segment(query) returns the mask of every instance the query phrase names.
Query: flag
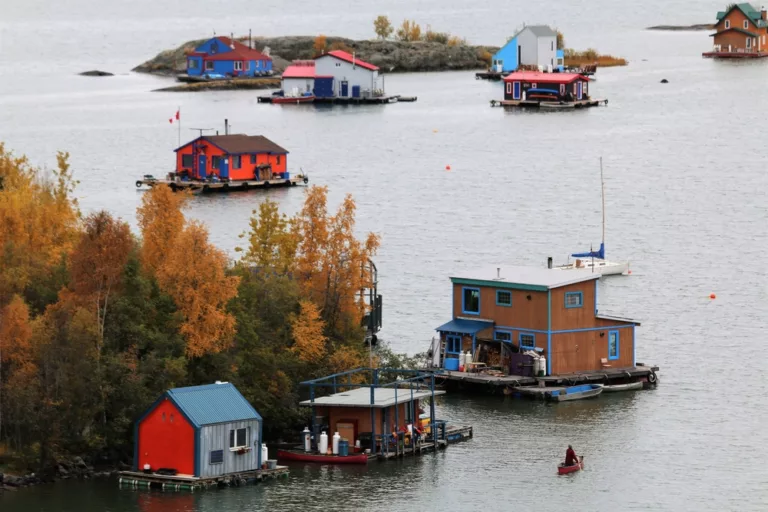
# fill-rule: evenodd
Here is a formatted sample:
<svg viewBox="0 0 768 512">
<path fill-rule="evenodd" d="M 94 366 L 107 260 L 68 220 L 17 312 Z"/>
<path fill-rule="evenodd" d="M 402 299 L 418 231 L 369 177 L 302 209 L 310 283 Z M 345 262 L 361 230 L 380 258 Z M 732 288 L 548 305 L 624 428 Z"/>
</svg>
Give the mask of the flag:
<svg viewBox="0 0 768 512">
<path fill-rule="evenodd" d="M 179 120 L 180 120 L 180 108 L 175 114 L 175 116 L 169 119 L 169 123 L 173 124 L 174 120 L 174 119 Z"/>
</svg>

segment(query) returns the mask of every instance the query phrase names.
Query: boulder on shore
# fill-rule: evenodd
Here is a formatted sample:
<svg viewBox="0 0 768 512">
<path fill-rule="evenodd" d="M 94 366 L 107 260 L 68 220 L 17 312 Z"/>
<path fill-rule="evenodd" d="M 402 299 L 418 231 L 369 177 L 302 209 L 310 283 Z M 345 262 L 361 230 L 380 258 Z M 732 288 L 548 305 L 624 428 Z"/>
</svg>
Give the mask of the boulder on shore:
<svg viewBox="0 0 768 512">
<path fill-rule="evenodd" d="M 341 45 L 355 52 L 357 57 L 379 67 L 384 73 L 485 69 L 491 63 L 487 60 L 499 47 L 477 46 L 461 44 L 452 46 L 444 43 L 420 41 L 410 42 L 397 41 L 365 40 L 358 41 L 339 37 L 327 37 L 326 48 Z M 269 47 L 275 73 L 280 73 L 294 60 L 308 60 L 315 56 L 314 43 L 316 38 L 309 36 L 287 36 L 270 38 L 253 38 L 253 47 L 260 51 Z M 172 50 L 167 50 L 133 69 L 133 71 L 165 75 L 176 75 L 186 72 L 186 53 L 208 40 L 202 39 L 187 42 Z M 248 38 L 240 38 L 241 41 L 247 44 Z"/>
<path fill-rule="evenodd" d="M 90 70 L 92 71 L 87 71 L 79 73 L 79 75 L 84 76 L 97 77 L 114 76 L 114 74 L 109 72 L 97 70 Z"/>
</svg>

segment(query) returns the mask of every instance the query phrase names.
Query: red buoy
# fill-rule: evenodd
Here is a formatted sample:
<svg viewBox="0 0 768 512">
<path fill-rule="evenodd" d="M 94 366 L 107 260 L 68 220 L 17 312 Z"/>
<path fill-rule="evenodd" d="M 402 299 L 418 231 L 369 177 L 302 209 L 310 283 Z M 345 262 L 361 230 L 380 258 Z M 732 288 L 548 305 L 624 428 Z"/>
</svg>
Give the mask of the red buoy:
<svg viewBox="0 0 768 512">
<path fill-rule="evenodd" d="M 709 297 L 711 299 L 716 299 L 716 295 L 715 293 L 711 293 Z"/>
</svg>

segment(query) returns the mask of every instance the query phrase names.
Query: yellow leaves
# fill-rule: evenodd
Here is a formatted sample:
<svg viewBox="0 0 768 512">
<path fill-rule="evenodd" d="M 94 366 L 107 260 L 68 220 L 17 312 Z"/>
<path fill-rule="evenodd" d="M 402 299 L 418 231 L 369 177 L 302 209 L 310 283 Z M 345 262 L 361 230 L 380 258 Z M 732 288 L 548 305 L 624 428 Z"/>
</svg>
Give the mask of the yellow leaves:
<svg viewBox="0 0 768 512">
<path fill-rule="evenodd" d="M 360 352 L 354 348 L 347 346 L 341 346 L 332 354 L 329 360 L 329 363 L 333 372 L 338 373 L 343 372 L 357 368 L 367 366 Z M 352 376 L 353 383 L 359 383 L 364 379 L 364 375 L 360 374 L 356 374 Z"/>
<path fill-rule="evenodd" d="M 294 229 L 295 222 L 284 215 L 279 214 L 277 203 L 267 199 L 259 207 L 250 221 L 250 231 L 248 235 L 249 247 L 243 260 L 247 263 L 255 266 L 260 269 L 269 269 L 282 274 L 289 272 L 293 264 L 296 253 L 298 241 Z"/>
<path fill-rule="evenodd" d="M 198 357 L 211 353 L 218 353 L 230 346 L 235 330 L 235 318 L 225 311 L 226 303 L 237 295 L 238 277 L 226 276 L 227 259 L 224 253 L 209 243 L 207 230 L 200 222 L 191 222 L 176 236 L 171 238 L 170 245 L 156 270 L 156 277 L 161 288 L 173 298 L 179 310 L 184 316 L 185 320 L 180 329 L 187 342 L 187 356 Z"/>
<path fill-rule="evenodd" d="M 8 361 L 16 365 L 22 365 L 32 359 L 30 340 L 32 336 L 32 329 L 30 324 L 29 309 L 21 296 L 15 295 L 9 304 L 4 307 L 0 313 L 0 363 Z"/>
<path fill-rule="evenodd" d="M 160 266 L 178 234 L 182 231 L 185 221 L 182 211 L 190 197 L 188 193 L 182 192 L 174 192 L 167 186 L 157 186 L 150 189 L 142 198 L 142 204 L 137 210 L 138 222 L 143 235 L 141 250 L 141 260 L 144 268 L 153 272 Z"/>
<path fill-rule="evenodd" d="M 326 43 L 327 39 L 326 36 L 321 34 L 316 37 L 314 41 L 313 48 L 316 56 L 321 54 L 325 51 L 326 47 Z"/>
<path fill-rule="evenodd" d="M 305 300 L 300 302 L 300 312 L 291 322 L 294 345 L 291 350 L 304 362 L 318 362 L 325 355 L 327 338 L 323 333 L 325 324 L 316 305 L 310 301 Z"/>
</svg>

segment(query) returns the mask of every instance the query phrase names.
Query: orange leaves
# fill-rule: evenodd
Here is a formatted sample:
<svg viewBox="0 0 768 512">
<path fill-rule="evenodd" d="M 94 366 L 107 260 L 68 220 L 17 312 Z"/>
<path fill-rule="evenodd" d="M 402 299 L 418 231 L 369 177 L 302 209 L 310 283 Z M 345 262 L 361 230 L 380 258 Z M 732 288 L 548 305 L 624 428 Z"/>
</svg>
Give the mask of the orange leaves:
<svg viewBox="0 0 768 512">
<path fill-rule="evenodd" d="M 331 368 L 334 373 L 338 373 L 343 372 L 357 368 L 367 366 L 359 351 L 352 347 L 347 346 L 337 347 L 335 352 L 331 356 L 329 361 Z M 353 375 L 353 383 L 359 383 L 365 377 L 361 374 L 359 375 Z"/>
<path fill-rule="evenodd" d="M 314 41 L 313 48 L 316 56 L 323 54 L 326 48 L 327 40 L 326 36 L 321 34 L 316 37 Z"/>
<path fill-rule="evenodd" d="M 310 301 L 305 300 L 300 302 L 300 313 L 291 322 L 294 345 L 291 350 L 304 362 L 319 362 L 326 352 L 326 345 L 327 339 L 323 332 L 325 324 L 316 305 Z"/>
<path fill-rule="evenodd" d="M 32 359 L 30 340 L 32 336 L 32 329 L 30 323 L 29 309 L 22 298 L 17 295 L 0 311 L 0 363 L 7 361 L 20 366 Z"/>
<path fill-rule="evenodd" d="M 226 275 L 227 259 L 224 253 L 209 243 L 207 230 L 200 222 L 191 222 L 176 236 L 172 238 L 171 243 L 155 271 L 159 286 L 171 296 L 185 319 L 180 329 L 187 342 L 187 354 L 191 357 L 198 357 L 211 353 L 217 353 L 229 347 L 235 330 L 235 318 L 225 310 L 227 302 L 237 295 L 237 288 L 240 278 Z"/>
<path fill-rule="evenodd" d="M 270 269 L 281 274 L 285 274 L 291 270 L 297 249 L 297 239 L 294 228 L 295 222 L 280 214 L 276 203 L 268 199 L 259 206 L 258 212 L 254 211 L 254 216 L 250 219 L 249 247 L 243 261 L 262 269 Z"/>
<path fill-rule="evenodd" d="M 141 258 L 144 268 L 153 272 L 157 270 L 173 243 L 177 235 L 182 231 L 185 221 L 182 211 L 189 197 L 189 193 L 179 192 L 173 192 L 169 187 L 157 186 L 149 190 L 142 198 L 142 204 L 137 210 L 138 221 L 143 235 L 141 251 Z"/>
</svg>

